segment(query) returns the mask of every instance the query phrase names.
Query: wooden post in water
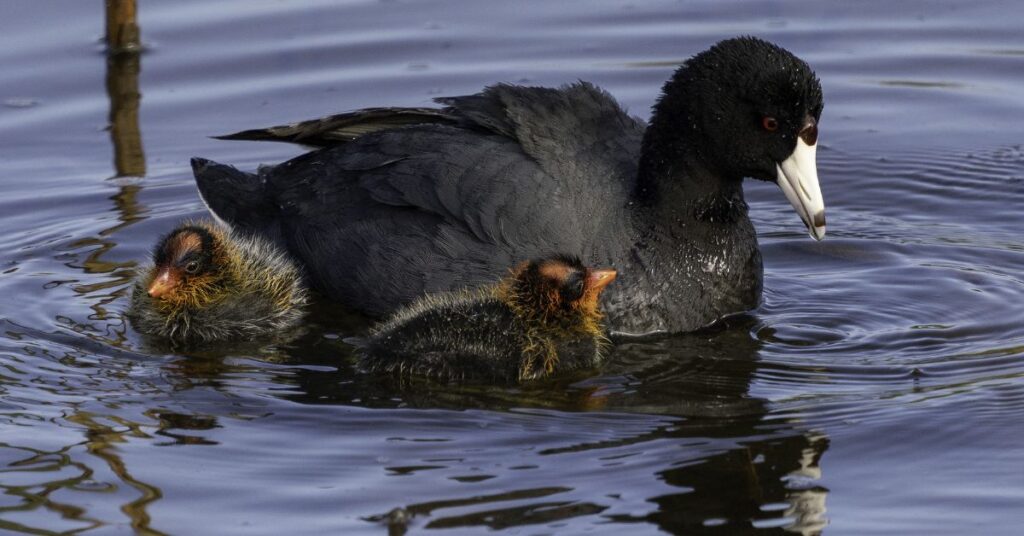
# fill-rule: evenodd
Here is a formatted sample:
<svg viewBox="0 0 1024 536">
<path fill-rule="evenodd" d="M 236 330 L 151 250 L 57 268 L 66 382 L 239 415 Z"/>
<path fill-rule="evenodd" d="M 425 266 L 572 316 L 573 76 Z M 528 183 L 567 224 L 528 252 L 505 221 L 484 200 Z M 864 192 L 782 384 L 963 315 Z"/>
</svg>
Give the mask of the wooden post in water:
<svg viewBox="0 0 1024 536">
<path fill-rule="evenodd" d="M 138 76 L 141 68 L 140 61 L 141 50 L 140 31 L 136 21 L 136 9 L 135 0 L 106 0 L 106 25 L 107 67 L 106 86 L 110 102 L 109 120 L 114 153 L 116 176 L 144 176 L 146 171 L 145 159 L 139 126 L 138 112 L 141 95 L 138 88 Z"/>
<path fill-rule="evenodd" d="M 117 54 L 125 52 L 138 52 L 141 48 L 139 27 L 136 23 L 136 0 L 106 0 L 106 40 L 109 54 Z"/>
</svg>

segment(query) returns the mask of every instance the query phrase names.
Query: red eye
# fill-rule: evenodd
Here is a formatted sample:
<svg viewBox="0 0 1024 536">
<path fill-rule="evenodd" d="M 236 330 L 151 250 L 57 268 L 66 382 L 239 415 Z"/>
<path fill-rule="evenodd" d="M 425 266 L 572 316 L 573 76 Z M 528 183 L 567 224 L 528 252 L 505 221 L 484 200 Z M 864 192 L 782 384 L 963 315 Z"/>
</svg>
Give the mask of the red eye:
<svg viewBox="0 0 1024 536">
<path fill-rule="evenodd" d="M 762 120 L 762 125 L 765 130 L 772 132 L 777 130 L 779 125 L 777 120 L 773 117 L 769 116 L 765 116 Z"/>
</svg>

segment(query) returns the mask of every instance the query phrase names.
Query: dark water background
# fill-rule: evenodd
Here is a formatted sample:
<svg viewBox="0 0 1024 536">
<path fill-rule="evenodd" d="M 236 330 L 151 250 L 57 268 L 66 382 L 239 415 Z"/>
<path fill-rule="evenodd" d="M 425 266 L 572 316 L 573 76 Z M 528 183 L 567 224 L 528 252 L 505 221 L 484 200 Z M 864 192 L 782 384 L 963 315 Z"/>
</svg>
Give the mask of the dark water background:
<svg viewBox="0 0 1024 536">
<path fill-rule="evenodd" d="M 387 533 L 380 516 L 404 506 L 410 533 L 480 534 L 492 529 L 521 534 L 600 534 L 793 532 L 807 534 L 1011 534 L 1024 524 L 1024 225 L 1024 5 L 1019 2 L 671 2 L 283 1 L 269 0 L 141 2 L 139 20 L 146 48 L 136 82 L 132 65 L 109 65 L 98 41 L 104 31 L 101 1 L 4 2 L 0 14 L 0 532 L 247 534 Z M 811 242 L 783 196 L 771 185 L 747 185 L 765 259 L 765 303 L 759 310 L 704 333 L 620 346 L 600 374 L 508 388 L 384 384 L 356 373 L 341 338 L 359 332 L 364 323 L 326 307 L 314 316 L 308 336 L 293 344 L 180 355 L 145 343 L 124 322 L 128 277 L 158 235 L 183 218 L 203 215 L 187 163 L 196 154 L 248 168 L 300 153 L 294 146 L 210 140 L 210 135 L 376 105 L 426 105 L 434 96 L 469 93 L 498 80 L 550 86 L 585 78 L 603 86 L 643 117 L 675 65 L 721 38 L 754 34 L 786 46 L 816 68 L 826 92 L 818 165 L 830 223 L 826 242 Z M 143 94 L 137 116 L 142 146 L 132 148 L 131 84 Z M 120 138 L 120 167 L 143 178 L 116 178 L 112 137 Z M 125 125 L 108 131 L 112 93 Z"/>
</svg>

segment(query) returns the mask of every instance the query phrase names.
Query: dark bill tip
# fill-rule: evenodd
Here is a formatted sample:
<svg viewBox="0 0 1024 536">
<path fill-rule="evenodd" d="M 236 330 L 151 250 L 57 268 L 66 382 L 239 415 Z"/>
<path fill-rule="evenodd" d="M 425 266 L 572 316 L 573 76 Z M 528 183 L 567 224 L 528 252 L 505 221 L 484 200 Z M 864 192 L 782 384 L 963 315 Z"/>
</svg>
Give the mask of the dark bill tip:
<svg viewBox="0 0 1024 536">
<path fill-rule="evenodd" d="M 809 146 L 814 146 L 816 143 L 818 135 L 818 130 L 816 122 L 813 118 L 808 118 L 803 127 L 797 135 Z"/>
</svg>

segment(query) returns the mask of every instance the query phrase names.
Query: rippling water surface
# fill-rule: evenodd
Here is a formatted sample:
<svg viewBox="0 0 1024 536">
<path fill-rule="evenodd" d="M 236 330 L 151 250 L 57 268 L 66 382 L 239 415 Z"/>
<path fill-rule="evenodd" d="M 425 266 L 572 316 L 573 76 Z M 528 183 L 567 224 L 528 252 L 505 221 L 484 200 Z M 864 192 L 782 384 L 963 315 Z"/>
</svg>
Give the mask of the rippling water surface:
<svg viewBox="0 0 1024 536">
<path fill-rule="evenodd" d="M 494 530 L 526 534 L 611 533 L 993 534 L 1017 532 L 1024 521 L 1024 225 L 1024 115 L 1024 9 L 1019 2 L 641 2 L 310 1 L 143 2 L 138 16 L 146 49 L 138 64 L 107 61 L 97 40 L 104 33 L 100 2 L 61 1 L 5 3 L 0 33 L 0 532 L 71 532 L 175 534 L 478 533 Z M 357 373 L 342 339 L 365 328 L 365 322 L 324 305 L 313 317 L 308 335 L 289 346 L 239 347 L 184 355 L 145 343 L 122 319 L 132 267 L 175 221 L 203 215 L 187 162 L 195 154 L 250 168 L 300 153 L 284 145 L 214 141 L 211 135 L 377 105 L 426 105 L 434 96 L 469 93 L 497 80 L 549 86 L 586 78 L 607 88 L 635 113 L 644 116 L 675 64 L 722 38 L 751 33 L 775 41 L 807 60 L 821 76 L 826 96 L 818 165 L 829 213 L 829 239 L 813 243 L 780 193 L 771 185 L 747 184 L 765 259 L 765 302 L 759 309 L 697 334 L 620 345 L 600 374 L 507 388 L 384 383 Z"/>
</svg>

